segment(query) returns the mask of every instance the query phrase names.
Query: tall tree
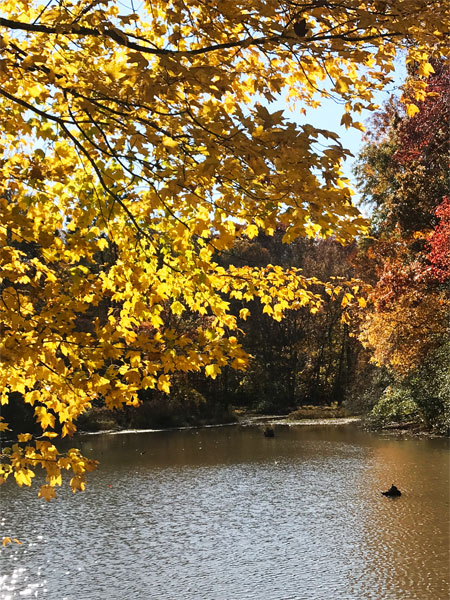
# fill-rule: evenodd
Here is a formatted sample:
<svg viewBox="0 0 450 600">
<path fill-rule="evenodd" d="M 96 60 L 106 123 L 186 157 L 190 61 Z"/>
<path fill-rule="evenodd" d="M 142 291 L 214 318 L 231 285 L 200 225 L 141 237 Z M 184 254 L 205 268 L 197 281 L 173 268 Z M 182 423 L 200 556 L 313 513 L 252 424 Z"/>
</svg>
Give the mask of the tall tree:
<svg viewBox="0 0 450 600">
<path fill-rule="evenodd" d="M 226 269 L 215 263 L 215 252 L 230 248 L 239 236 L 255 237 L 260 230 L 270 235 L 279 224 L 286 227 L 285 242 L 303 235 L 334 235 L 339 240 L 349 240 L 364 226 L 340 173 L 340 160 L 348 154 L 333 133 L 288 121 L 280 111 L 270 112 L 270 103 L 281 96 L 304 107 L 316 105 L 321 96 L 331 96 L 343 104 L 342 124 L 361 128 L 353 113 L 372 106 L 373 92 L 387 83 L 397 51 L 404 49 L 424 77 L 430 72 L 430 57 L 448 53 L 449 13 L 445 2 L 433 0 L 310 2 L 267 0 L 205 2 L 201 0 L 145 0 L 138 12 L 112 0 L 48 2 L 44 5 L 28 0 L 5 0 L 0 19 L 0 118 L 2 123 L 1 238 L 2 403 L 17 393 L 32 406 L 46 437 L 74 433 L 74 419 L 99 396 L 111 407 L 136 402 L 138 389 L 149 387 L 169 390 L 171 372 L 202 369 L 213 378 L 227 361 L 237 368 L 245 367 L 245 356 L 236 337 L 237 320 L 229 311 L 229 297 L 237 294 L 248 300 L 258 298 L 275 318 L 281 318 L 285 308 L 317 303 L 305 277 L 295 269 L 234 267 Z M 3 479 L 13 472 L 19 485 L 29 484 L 39 463 L 48 473 L 40 494 L 49 499 L 61 480 L 61 468 L 73 469 L 72 489 L 84 489 L 84 469 L 94 466 L 74 451 L 61 457 L 50 440 L 33 443 L 25 432 L 2 464 Z M 208 317 L 204 326 L 188 332 L 164 326 L 163 311 L 168 310 L 180 321 L 185 310 Z M 424 82 L 418 82 L 408 110 L 424 90 Z"/>
<path fill-rule="evenodd" d="M 420 382 L 424 391 L 413 395 L 420 400 L 422 413 L 429 424 L 444 429 L 450 425 L 450 406 L 445 392 L 439 393 L 429 380 L 434 363 L 436 379 L 447 389 L 447 378 L 438 376 L 438 371 L 448 372 L 449 366 L 442 349 L 447 346 L 450 335 L 449 325 L 450 301 L 448 282 L 449 251 L 448 206 L 449 166 L 450 89 L 449 66 L 437 60 L 427 87 L 428 94 L 420 104 L 420 112 L 392 112 L 392 104 L 382 115 L 387 126 L 380 130 L 381 138 L 370 143 L 363 153 L 358 169 L 360 176 L 366 172 L 369 176 L 363 190 L 370 199 L 371 188 L 376 205 L 374 232 L 377 238 L 369 247 L 368 254 L 375 262 L 378 278 L 373 290 L 371 307 L 362 328 L 362 341 L 372 349 L 374 361 L 391 369 L 394 378 L 402 388 L 402 392 L 394 397 L 402 399 L 411 385 L 417 392 Z M 416 69 L 412 69 L 411 78 L 417 77 Z"/>
</svg>

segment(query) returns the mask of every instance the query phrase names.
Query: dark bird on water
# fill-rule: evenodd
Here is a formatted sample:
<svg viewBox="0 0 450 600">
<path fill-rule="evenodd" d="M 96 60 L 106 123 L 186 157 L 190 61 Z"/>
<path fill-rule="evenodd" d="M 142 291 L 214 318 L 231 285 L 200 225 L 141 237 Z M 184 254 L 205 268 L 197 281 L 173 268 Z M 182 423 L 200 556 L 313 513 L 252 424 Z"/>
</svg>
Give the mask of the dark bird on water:
<svg viewBox="0 0 450 600">
<path fill-rule="evenodd" d="M 304 19 L 298 20 L 300 21 L 295 22 L 293 27 L 295 32 L 298 37 L 305 37 L 305 36 L 307 32 L 307 21 Z"/>
<path fill-rule="evenodd" d="M 267 437 L 275 437 L 275 435 L 273 427 L 269 426 L 267 426 L 264 431 L 264 436 Z"/>
<path fill-rule="evenodd" d="M 393 484 L 392 484 L 391 488 L 388 490 L 384 492 L 380 492 L 385 496 L 392 497 L 397 497 L 401 496 L 401 493 L 399 489 Z"/>
</svg>

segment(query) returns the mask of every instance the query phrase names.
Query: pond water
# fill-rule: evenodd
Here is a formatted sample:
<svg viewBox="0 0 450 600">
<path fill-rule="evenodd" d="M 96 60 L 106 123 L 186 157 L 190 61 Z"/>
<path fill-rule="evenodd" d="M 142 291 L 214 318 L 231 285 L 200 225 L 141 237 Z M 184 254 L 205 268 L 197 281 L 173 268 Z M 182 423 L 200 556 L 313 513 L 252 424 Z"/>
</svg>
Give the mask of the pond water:
<svg viewBox="0 0 450 600">
<path fill-rule="evenodd" d="M 32 597 L 48 600 L 257 600 L 447 600 L 449 596 L 449 440 L 443 439 L 421 439 L 363 432 L 354 425 L 328 426 L 277 426 L 275 438 L 264 438 L 261 427 L 240 426 L 140 433 L 87 435 L 76 440 L 82 451 L 101 460 L 100 468 L 90 475 L 86 493 L 74 495 L 65 488 L 58 492 L 58 499 L 49 504 L 36 498 L 37 489 L 19 490 L 8 483 L 0 488 L 2 534 L 21 539 L 22 546 L 12 544 L 1 550 L 1 600 Z M 386 498 L 380 494 L 394 482 L 403 492 L 401 498 Z"/>
</svg>

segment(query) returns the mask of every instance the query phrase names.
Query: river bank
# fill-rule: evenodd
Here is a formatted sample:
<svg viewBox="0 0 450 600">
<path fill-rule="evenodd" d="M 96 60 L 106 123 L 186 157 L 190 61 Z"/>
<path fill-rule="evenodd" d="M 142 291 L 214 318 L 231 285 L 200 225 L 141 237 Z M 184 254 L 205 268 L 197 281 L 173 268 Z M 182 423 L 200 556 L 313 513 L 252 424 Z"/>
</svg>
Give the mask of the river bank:
<svg viewBox="0 0 450 600">
<path fill-rule="evenodd" d="M 123 435 L 133 433 L 153 433 L 168 431 L 176 431 L 230 427 L 251 427 L 260 426 L 262 431 L 268 424 L 276 430 L 277 427 L 310 426 L 338 426 L 352 424 L 357 424 L 362 422 L 361 417 L 348 417 L 320 419 L 289 420 L 282 416 L 275 415 L 250 417 L 236 421 L 224 423 L 193 425 L 175 427 L 153 428 L 136 429 L 132 428 L 113 428 L 108 430 L 94 431 L 78 430 L 78 435 L 100 435 L 104 434 L 113 435 Z"/>
<path fill-rule="evenodd" d="M 328 424 L 349 422 L 361 420 L 361 416 L 351 414 L 342 407 L 335 405 L 329 406 L 325 405 L 317 406 L 308 405 L 302 406 L 287 414 L 265 414 L 238 407 L 214 407 L 214 411 L 203 405 L 191 406 L 189 410 L 166 410 L 158 404 L 156 408 L 148 403 L 136 408 L 126 408 L 119 411 L 111 411 L 104 407 L 93 408 L 80 417 L 77 424 L 79 431 L 89 433 L 115 430 L 119 431 L 128 430 L 154 430 L 212 426 L 231 424 L 239 424 L 243 425 L 260 423 L 297 424 L 307 423 L 314 424 L 328 423 Z"/>
<path fill-rule="evenodd" d="M 391 422 L 376 426 L 364 415 L 351 414 L 342 407 L 338 406 L 319 406 L 305 405 L 288 414 L 263 414 L 242 408 L 231 407 L 215 412 L 201 412 L 195 411 L 188 415 L 183 412 L 179 414 L 167 414 L 161 418 L 159 413 L 155 414 L 151 411 L 144 409 L 141 414 L 139 409 L 116 411 L 111 411 L 104 407 L 91 409 L 78 420 L 78 432 L 82 434 L 106 433 L 143 432 L 205 428 L 231 425 L 252 426 L 259 425 L 263 427 L 269 425 L 273 427 L 281 426 L 332 425 L 358 424 L 361 428 L 393 435 L 406 435 L 414 437 L 448 437 L 441 433 L 437 433 L 429 430 L 422 421 Z"/>
</svg>

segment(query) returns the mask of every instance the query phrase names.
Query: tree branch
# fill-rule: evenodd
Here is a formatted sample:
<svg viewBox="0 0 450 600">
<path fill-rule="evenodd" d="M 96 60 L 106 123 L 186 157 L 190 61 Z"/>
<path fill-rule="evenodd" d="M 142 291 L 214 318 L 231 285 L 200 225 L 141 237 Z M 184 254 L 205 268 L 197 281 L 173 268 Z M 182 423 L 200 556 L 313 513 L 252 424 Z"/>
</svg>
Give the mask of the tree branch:
<svg viewBox="0 0 450 600">
<path fill-rule="evenodd" d="M 116 42 L 120 45 L 139 52 L 162 56 L 174 55 L 181 56 L 193 56 L 207 53 L 218 50 L 239 47 L 264 44 L 268 42 L 278 42 L 283 36 L 280 35 L 276 36 L 256 38 L 247 38 L 243 40 L 237 40 L 196 49 L 183 51 L 152 48 L 138 44 L 129 40 L 128 34 L 115 27 L 111 27 L 101 31 L 98 29 L 72 24 L 53 26 L 38 24 L 32 24 L 0 18 L 0 27 L 2 26 L 9 29 L 58 35 L 70 35 L 100 37 L 104 36 L 108 37 Z"/>
</svg>

